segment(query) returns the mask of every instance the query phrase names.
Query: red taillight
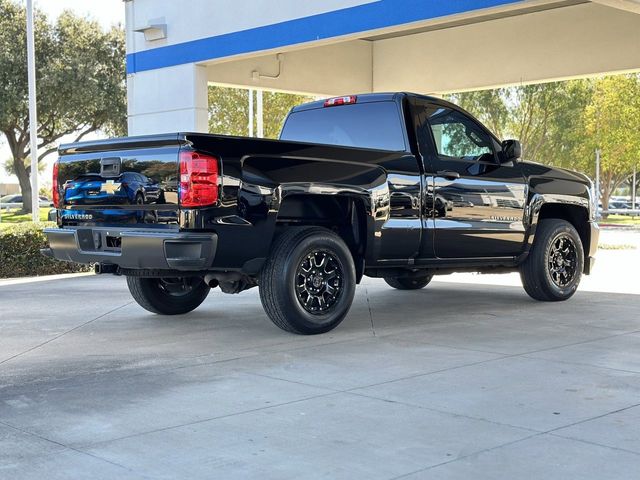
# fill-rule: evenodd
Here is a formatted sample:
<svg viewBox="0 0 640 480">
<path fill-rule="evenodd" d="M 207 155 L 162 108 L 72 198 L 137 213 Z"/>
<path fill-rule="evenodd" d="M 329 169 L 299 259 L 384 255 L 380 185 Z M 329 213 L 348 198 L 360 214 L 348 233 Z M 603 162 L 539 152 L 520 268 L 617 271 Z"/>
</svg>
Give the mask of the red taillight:
<svg viewBox="0 0 640 480">
<path fill-rule="evenodd" d="M 58 179 L 59 163 L 56 161 L 53 166 L 52 190 L 52 198 L 54 207 L 59 208 L 60 206 L 60 194 L 59 190 Z"/>
<path fill-rule="evenodd" d="M 357 101 L 357 96 L 354 95 L 350 96 L 337 97 L 328 99 L 324 102 L 324 107 L 328 107 L 349 104 L 355 104 Z"/>
<path fill-rule="evenodd" d="M 181 206 L 188 207 L 200 207 L 215 204 L 218 199 L 218 190 L 219 160 L 215 157 L 193 151 L 180 151 L 180 174 L 179 197 Z"/>
</svg>

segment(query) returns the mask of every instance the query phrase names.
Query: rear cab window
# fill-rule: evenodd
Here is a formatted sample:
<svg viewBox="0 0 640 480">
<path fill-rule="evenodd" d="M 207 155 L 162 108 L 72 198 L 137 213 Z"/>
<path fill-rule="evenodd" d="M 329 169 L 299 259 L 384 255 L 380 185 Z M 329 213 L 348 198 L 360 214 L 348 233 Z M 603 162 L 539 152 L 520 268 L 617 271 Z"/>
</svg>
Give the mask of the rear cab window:
<svg viewBox="0 0 640 480">
<path fill-rule="evenodd" d="M 289 115 L 284 125 L 280 136 L 281 140 L 305 142 L 311 143 L 394 151 L 407 151 L 404 128 L 398 104 L 393 101 L 377 101 L 324 107 L 294 111 Z"/>
</svg>

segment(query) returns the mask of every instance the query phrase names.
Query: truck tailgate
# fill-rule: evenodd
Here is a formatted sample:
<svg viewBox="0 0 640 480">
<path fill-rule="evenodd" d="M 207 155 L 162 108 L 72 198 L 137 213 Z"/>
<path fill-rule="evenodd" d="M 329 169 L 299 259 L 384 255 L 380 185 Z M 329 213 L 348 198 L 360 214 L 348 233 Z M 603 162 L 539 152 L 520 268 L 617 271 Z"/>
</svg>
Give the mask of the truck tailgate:
<svg viewBox="0 0 640 480">
<path fill-rule="evenodd" d="M 56 185 L 59 195 L 59 220 L 62 225 L 76 226 L 82 225 L 157 224 L 178 224 L 178 214 L 179 150 L 186 140 L 179 134 L 169 134 L 143 137 L 132 137 L 65 145 L 60 146 Z"/>
</svg>

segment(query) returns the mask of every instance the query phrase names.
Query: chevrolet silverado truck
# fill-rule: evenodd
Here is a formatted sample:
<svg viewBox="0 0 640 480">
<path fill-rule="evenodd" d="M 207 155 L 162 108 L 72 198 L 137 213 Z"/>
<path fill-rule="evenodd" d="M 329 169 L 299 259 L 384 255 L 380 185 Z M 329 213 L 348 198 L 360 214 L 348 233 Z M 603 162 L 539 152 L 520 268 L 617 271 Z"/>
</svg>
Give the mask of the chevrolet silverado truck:
<svg viewBox="0 0 640 480">
<path fill-rule="evenodd" d="M 424 288 L 435 275 L 469 271 L 487 273 L 519 271 L 526 292 L 536 301 L 563 301 L 574 295 L 582 275 L 591 273 L 598 237 L 591 181 L 583 174 L 520 160 L 521 148 L 517 140 L 501 141 L 466 111 L 441 99 L 406 93 L 349 95 L 293 107 L 277 140 L 194 133 L 179 133 L 122 138 L 61 145 L 54 169 L 53 192 L 58 227 L 45 230 L 50 247 L 44 253 L 61 260 L 95 264 L 96 272 L 124 275 L 133 298 L 146 310 L 161 315 L 185 314 L 201 305 L 212 287 L 231 294 L 257 286 L 266 313 L 277 327 L 299 334 L 316 334 L 330 331 L 342 321 L 351 307 L 356 286 L 364 275 L 383 278 L 393 289 L 408 290 Z"/>
</svg>

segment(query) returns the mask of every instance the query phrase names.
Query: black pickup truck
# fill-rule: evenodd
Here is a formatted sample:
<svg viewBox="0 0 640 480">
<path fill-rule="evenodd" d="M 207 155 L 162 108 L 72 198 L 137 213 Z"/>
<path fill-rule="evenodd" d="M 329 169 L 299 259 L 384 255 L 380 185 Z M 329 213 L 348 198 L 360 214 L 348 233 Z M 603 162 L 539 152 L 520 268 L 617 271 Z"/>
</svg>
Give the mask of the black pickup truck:
<svg viewBox="0 0 640 480">
<path fill-rule="evenodd" d="M 582 274 L 591 272 L 598 240 L 591 181 L 582 174 L 520 160 L 520 142 L 513 140 L 500 141 L 465 110 L 440 99 L 405 92 L 338 97 L 297 106 L 287 116 L 279 141 L 195 133 L 180 133 L 115 139 L 60 145 L 53 182 L 58 228 L 46 229 L 50 248 L 44 253 L 66 261 L 96 264 L 96 272 L 124 275 L 134 299 L 144 308 L 159 315 L 184 314 L 201 305 L 212 287 L 233 294 L 257 286 L 267 314 L 279 328 L 301 334 L 327 333 L 342 321 L 351 306 L 356 285 L 364 275 L 383 278 L 392 287 L 405 290 L 424 288 L 434 275 L 465 271 L 488 273 L 519 271 L 527 293 L 536 300 L 551 301 L 566 300 L 576 292 Z"/>
</svg>

